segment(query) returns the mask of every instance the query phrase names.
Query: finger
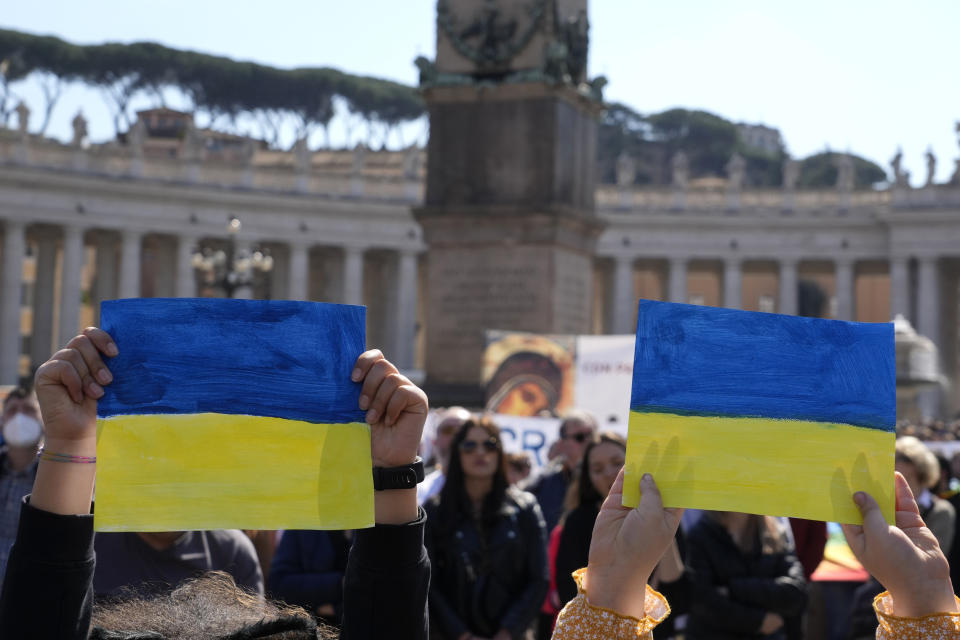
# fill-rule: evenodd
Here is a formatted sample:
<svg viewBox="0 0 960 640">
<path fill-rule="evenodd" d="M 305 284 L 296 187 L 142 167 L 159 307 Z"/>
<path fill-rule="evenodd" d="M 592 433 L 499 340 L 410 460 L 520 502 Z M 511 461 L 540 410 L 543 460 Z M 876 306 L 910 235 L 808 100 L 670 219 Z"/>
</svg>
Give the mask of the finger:
<svg viewBox="0 0 960 640">
<path fill-rule="evenodd" d="M 100 398 L 103 394 L 103 389 L 93 378 L 82 355 L 77 349 L 71 348 L 65 348 L 55 353 L 53 359 L 69 362 L 73 367 L 81 380 L 81 385 L 83 393 L 95 399 Z"/>
<path fill-rule="evenodd" d="M 403 413 L 408 413 L 426 416 L 429 410 L 426 394 L 418 387 L 409 382 L 400 387 L 393 395 L 385 410 L 385 414 L 384 421 L 387 426 L 394 425 Z"/>
<path fill-rule="evenodd" d="M 355 366 L 351 374 L 351 380 L 358 382 L 362 381 L 372 366 L 378 361 L 383 359 L 383 353 L 378 349 L 372 349 L 361 354 L 355 362 Z"/>
<path fill-rule="evenodd" d="M 79 404 L 83 402 L 84 395 L 82 389 L 82 379 L 71 363 L 65 360 L 53 358 L 38 368 L 35 378 L 35 387 L 40 388 L 48 386 L 63 386 L 73 401 Z"/>
<path fill-rule="evenodd" d="M 372 423 L 381 420 L 385 414 L 385 410 L 395 392 L 404 384 L 410 382 L 401 375 L 396 373 L 388 373 L 384 377 L 370 403 L 370 408 L 367 414 L 368 422 Z"/>
<path fill-rule="evenodd" d="M 601 507 L 602 510 L 609 510 L 613 509 L 620 510 L 630 510 L 622 505 L 622 497 L 625 472 L 624 468 L 621 468 L 610 490 Z"/>
<path fill-rule="evenodd" d="M 388 376 L 397 372 L 396 368 L 388 361 L 384 359 L 380 359 L 374 363 L 372 367 L 368 370 L 364 378 L 359 399 L 359 404 L 360 408 L 365 410 L 369 409 L 367 416 L 367 421 L 371 424 L 379 419 L 380 411 L 374 411 L 372 407 L 381 386 Z"/>
<path fill-rule="evenodd" d="M 854 495 L 854 501 L 863 516 L 863 530 L 865 536 L 877 536 L 882 535 L 888 531 L 889 526 L 883 515 L 879 505 L 871 495 L 863 491 L 857 491 Z"/>
<path fill-rule="evenodd" d="M 86 327 L 82 333 L 90 339 L 99 351 L 110 357 L 114 357 L 118 355 L 119 351 L 117 346 L 110 335 L 105 331 L 96 327 Z"/>
<path fill-rule="evenodd" d="M 909 485 L 903 475 L 899 472 L 895 472 L 896 512 L 904 511 L 919 515 L 919 509 Z"/>
<path fill-rule="evenodd" d="M 102 385 L 109 384 L 112 380 L 112 375 L 107 368 L 100 357 L 100 353 L 90 338 L 85 335 L 79 335 L 70 340 L 67 344 L 67 348 L 71 348 L 76 350 L 80 353 L 84 360 L 88 370 L 93 378 Z"/>
</svg>

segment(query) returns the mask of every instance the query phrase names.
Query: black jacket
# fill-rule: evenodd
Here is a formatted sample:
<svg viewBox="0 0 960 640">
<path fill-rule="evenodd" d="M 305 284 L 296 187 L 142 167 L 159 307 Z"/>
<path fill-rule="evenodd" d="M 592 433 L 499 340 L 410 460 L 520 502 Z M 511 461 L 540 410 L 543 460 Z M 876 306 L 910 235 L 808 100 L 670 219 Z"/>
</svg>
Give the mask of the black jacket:
<svg viewBox="0 0 960 640">
<path fill-rule="evenodd" d="M 32 508 L 25 498 L 16 542 L 11 553 L 0 597 L 0 638 L 23 640 L 87 640 L 93 602 L 92 579 L 95 566 L 93 516 L 60 516 Z M 428 634 L 427 603 L 431 568 L 423 544 L 425 517 L 423 512 L 416 522 L 402 526 L 379 526 L 357 531 L 347 564 L 344 588 L 344 612 L 341 638 L 349 640 L 391 638 L 426 640 Z"/>
<path fill-rule="evenodd" d="M 799 617 L 807 602 L 806 585 L 802 566 L 793 552 L 762 554 L 759 550 L 751 555 L 744 554 L 720 524 L 705 516 L 701 518 L 689 532 L 687 548 L 687 564 L 692 593 L 686 637 L 690 640 L 727 640 L 762 637 L 759 631 L 766 612 L 776 613 L 784 617 L 787 638 L 798 637 Z"/>
<path fill-rule="evenodd" d="M 426 543 L 433 571 L 430 598 L 432 624 L 440 637 L 457 639 L 464 631 L 490 638 L 501 628 L 509 630 L 513 638 L 519 638 L 535 618 L 542 604 L 548 588 L 545 527 L 539 506 L 531 494 L 509 488 L 500 510 L 496 525 L 482 537 L 473 519 L 464 518 L 457 522 L 442 522 L 439 515 L 439 496 L 426 505 L 428 520 Z"/>
</svg>

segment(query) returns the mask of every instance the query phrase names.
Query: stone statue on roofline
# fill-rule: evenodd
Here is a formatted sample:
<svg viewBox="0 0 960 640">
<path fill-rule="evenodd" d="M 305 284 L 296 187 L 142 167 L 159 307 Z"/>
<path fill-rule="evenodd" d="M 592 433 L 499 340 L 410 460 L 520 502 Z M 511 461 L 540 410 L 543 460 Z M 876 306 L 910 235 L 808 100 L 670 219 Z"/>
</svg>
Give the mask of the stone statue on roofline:
<svg viewBox="0 0 960 640">
<path fill-rule="evenodd" d="M 731 157 L 726 165 L 726 169 L 728 181 L 728 189 L 732 191 L 741 191 L 744 183 L 746 167 L 746 162 L 742 155 L 735 152 Z"/>
<path fill-rule="evenodd" d="M 367 146 L 362 142 L 358 142 L 353 151 L 352 162 L 352 170 L 354 174 L 360 174 L 364 171 L 366 164 L 366 159 L 368 152 Z"/>
<path fill-rule="evenodd" d="M 902 168 L 902 159 L 903 155 L 902 150 L 899 146 L 895 155 L 890 162 L 893 172 L 893 181 L 894 185 L 900 187 L 905 186 L 903 169 Z"/>
<path fill-rule="evenodd" d="M 127 142 L 133 155 L 140 158 L 143 154 L 143 146 L 147 136 L 147 131 L 146 126 L 143 120 L 138 119 L 131 127 L 128 133 Z"/>
<path fill-rule="evenodd" d="M 838 154 L 835 159 L 834 163 L 837 169 L 837 176 L 836 187 L 838 191 L 847 193 L 852 192 L 855 184 L 855 166 L 853 158 L 850 154 Z"/>
<path fill-rule="evenodd" d="M 622 151 L 617 158 L 616 163 L 616 183 L 621 188 L 628 188 L 633 185 L 636 179 L 636 168 L 634 160 L 626 151 Z"/>
<path fill-rule="evenodd" d="M 782 183 L 784 191 L 794 191 L 800 175 L 800 164 L 797 160 L 790 157 L 786 157 L 783 164 L 782 171 Z"/>
<path fill-rule="evenodd" d="M 296 142 L 293 148 L 295 169 L 297 173 L 304 174 L 310 171 L 312 163 L 312 152 L 309 148 L 307 142 L 306 137 L 301 137 Z"/>
<path fill-rule="evenodd" d="M 926 154 L 925 153 L 927 172 L 925 186 L 929 187 L 934 185 L 935 174 L 936 170 L 937 160 L 933 152 L 932 147 L 928 147 Z"/>
<path fill-rule="evenodd" d="M 82 112 L 82 110 L 79 110 L 71 122 L 73 132 L 73 137 L 71 143 L 73 147 L 81 147 L 85 138 L 88 136 L 88 130 L 87 121 Z"/>
<path fill-rule="evenodd" d="M 15 109 L 18 119 L 18 131 L 20 134 L 21 138 L 26 138 L 28 134 L 28 128 L 31 111 L 25 102 L 21 101 Z"/>
<path fill-rule="evenodd" d="M 675 188 L 682 189 L 686 189 L 689 178 L 689 169 L 687 156 L 682 150 L 678 150 L 671 159 L 672 173 L 672 183 Z"/>
<path fill-rule="evenodd" d="M 418 180 L 422 162 L 421 159 L 421 149 L 415 144 L 413 144 L 405 150 L 403 154 L 403 174 L 405 179 L 409 181 Z"/>
</svg>

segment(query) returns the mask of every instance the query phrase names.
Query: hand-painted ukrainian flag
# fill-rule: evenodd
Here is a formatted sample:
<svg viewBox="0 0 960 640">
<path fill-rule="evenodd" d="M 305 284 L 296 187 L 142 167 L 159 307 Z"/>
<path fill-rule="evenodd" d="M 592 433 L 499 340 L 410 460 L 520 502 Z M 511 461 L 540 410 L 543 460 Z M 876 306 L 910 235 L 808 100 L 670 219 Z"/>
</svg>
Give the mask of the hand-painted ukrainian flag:
<svg viewBox="0 0 960 640">
<path fill-rule="evenodd" d="M 140 299 L 103 302 L 101 309 L 102 326 L 117 343 L 120 354 L 107 363 L 115 377 L 99 404 L 95 528 L 100 531 L 155 531 L 230 528 L 259 529 L 351 529 L 373 525 L 373 497 L 369 429 L 358 406 L 360 386 L 349 379 L 356 359 L 364 348 L 365 311 L 364 307 L 298 302 L 207 299 Z"/>
<path fill-rule="evenodd" d="M 624 504 L 633 507 L 639 502 L 639 477 L 644 472 L 653 473 L 667 506 L 754 513 L 850 523 L 862 522 L 852 498 L 853 491 L 864 490 L 876 497 L 889 521 L 894 517 L 895 372 L 893 324 L 854 323 L 640 300 L 635 353 Z"/>
</svg>

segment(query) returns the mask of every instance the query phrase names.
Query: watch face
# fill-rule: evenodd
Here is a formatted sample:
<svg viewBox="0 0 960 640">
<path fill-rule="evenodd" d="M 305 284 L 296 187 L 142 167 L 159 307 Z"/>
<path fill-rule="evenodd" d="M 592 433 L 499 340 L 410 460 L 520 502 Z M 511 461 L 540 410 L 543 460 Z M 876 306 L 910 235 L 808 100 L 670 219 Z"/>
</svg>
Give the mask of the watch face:
<svg viewBox="0 0 960 640">
<path fill-rule="evenodd" d="M 543 23 L 547 7 L 547 0 L 438 0 L 437 7 L 438 26 L 451 42 L 459 53 L 481 66 L 494 66 L 507 62 L 524 48 Z"/>
</svg>

